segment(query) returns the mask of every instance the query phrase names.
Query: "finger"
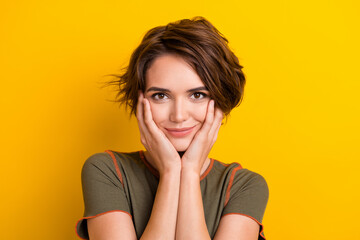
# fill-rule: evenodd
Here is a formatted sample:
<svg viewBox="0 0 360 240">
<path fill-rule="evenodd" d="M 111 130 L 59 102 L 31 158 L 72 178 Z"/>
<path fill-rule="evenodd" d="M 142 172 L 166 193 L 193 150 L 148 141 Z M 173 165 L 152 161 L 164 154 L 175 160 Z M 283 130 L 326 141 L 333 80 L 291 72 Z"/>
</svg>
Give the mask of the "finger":
<svg viewBox="0 0 360 240">
<path fill-rule="evenodd" d="M 217 139 L 218 135 L 221 125 L 222 124 L 219 124 L 215 131 L 215 133 L 212 139 L 212 147 L 214 145 Z"/>
<path fill-rule="evenodd" d="M 142 91 L 141 93 L 140 91 L 137 106 L 137 111 L 136 116 L 138 124 L 141 137 L 141 141 L 144 146 L 146 143 L 146 136 L 148 135 L 148 131 L 145 125 L 144 120 L 144 108 L 143 99 L 144 99 Z"/>
<path fill-rule="evenodd" d="M 215 129 L 215 132 L 218 132 L 222 124 L 222 120 L 224 119 L 224 115 L 221 109 L 220 108 L 216 108 L 215 112 L 215 116 L 214 125 L 213 125 Z"/>
<path fill-rule="evenodd" d="M 209 104 L 208 105 L 206 117 L 204 123 L 202 127 L 202 129 L 204 132 L 208 132 L 211 128 L 214 118 L 214 100 L 210 100 Z"/>
<path fill-rule="evenodd" d="M 210 130 L 209 131 L 209 136 L 208 134 L 209 139 L 213 139 L 213 144 L 216 141 L 217 135 L 220 128 L 222 124 L 221 124 L 223 117 L 223 113 L 220 108 L 216 108 L 215 111 L 215 115 L 213 123 Z"/>
<path fill-rule="evenodd" d="M 158 128 L 153 119 L 151 109 L 150 104 L 148 100 L 149 99 L 144 98 L 144 121 L 147 128 L 150 132 L 151 133 L 157 133 L 161 132 Z"/>
<path fill-rule="evenodd" d="M 139 90 L 138 103 L 137 101 L 136 115 L 137 119 L 142 119 L 143 117 L 143 105 L 142 101 L 143 97 L 143 93 L 140 91 Z"/>
<path fill-rule="evenodd" d="M 219 125 L 221 126 L 222 121 L 224 117 L 222 110 L 220 108 L 216 107 L 214 115 L 214 119 L 212 127 L 213 128 L 209 131 L 215 130 L 216 130 L 216 129 Z"/>
</svg>

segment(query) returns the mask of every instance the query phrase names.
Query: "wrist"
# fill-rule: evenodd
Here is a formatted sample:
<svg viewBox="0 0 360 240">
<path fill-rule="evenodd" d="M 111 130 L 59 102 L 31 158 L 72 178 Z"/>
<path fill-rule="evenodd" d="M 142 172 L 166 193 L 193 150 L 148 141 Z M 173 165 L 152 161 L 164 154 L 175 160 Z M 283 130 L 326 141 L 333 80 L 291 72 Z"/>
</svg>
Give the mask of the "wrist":
<svg viewBox="0 0 360 240">
<path fill-rule="evenodd" d="M 177 166 L 178 165 L 174 165 L 170 168 L 167 168 L 160 172 L 159 171 L 160 177 L 161 178 L 168 178 L 166 179 L 176 178 L 180 176 L 181 172 L 181 165 Z"/>
<path fill-rule="evenodd" d="M 181 176 L 188 178 L 197 178 L 195 179 L 199 178 L 200 180 L 200 168 L 199 170 L 196 166 L 188 165 L 183 165 L 181 171 Z"/>
</svg>

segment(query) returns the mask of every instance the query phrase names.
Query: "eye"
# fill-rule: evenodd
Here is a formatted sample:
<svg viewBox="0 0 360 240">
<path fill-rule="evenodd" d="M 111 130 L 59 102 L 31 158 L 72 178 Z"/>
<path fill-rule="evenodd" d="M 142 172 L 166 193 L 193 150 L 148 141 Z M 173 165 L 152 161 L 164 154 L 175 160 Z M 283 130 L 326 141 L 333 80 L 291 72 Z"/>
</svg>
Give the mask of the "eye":
<svg viewBox="0 0 360 240">
<path fill-rule="evenodd" d="M 191 97 L 192 98 L 198 100 L 202 99 L 208 96 L 207 95 L 207 94 L 200 92 L 196 92 L 192 94 Z"/>
<path fill-rule="evenodd" d="M 165 95 L 167 94 L 161 93 L 156 93 L 151 96 L 154 100 L 163 100 L 169 98 Z"/>
</svg>

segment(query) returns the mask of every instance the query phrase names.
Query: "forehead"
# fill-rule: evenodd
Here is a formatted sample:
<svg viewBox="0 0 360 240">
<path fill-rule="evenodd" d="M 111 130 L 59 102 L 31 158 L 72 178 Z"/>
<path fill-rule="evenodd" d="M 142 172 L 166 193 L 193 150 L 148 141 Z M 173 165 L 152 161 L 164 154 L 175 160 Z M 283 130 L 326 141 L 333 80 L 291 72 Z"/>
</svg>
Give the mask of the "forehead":
<svg viewBox="0 0 360 240">
<path fill-rule="evenodd" d="M 146 89 L 150 87 L 157 87 L 166 88 L 171 90 L 182 89 L 187 89 L 204 86 L 204 84 L 196 72 L 182 57 L 172 54 L 167 54 L 158 57 L 155 59 L 146 73 Z"/>
</svg>

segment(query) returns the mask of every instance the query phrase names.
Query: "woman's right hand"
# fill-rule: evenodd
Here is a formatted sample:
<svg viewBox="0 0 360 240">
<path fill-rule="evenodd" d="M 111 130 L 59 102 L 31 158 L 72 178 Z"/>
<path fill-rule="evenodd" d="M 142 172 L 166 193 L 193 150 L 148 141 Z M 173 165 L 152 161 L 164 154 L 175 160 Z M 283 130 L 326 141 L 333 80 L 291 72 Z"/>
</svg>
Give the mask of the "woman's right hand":
<svg viewBox="0 0 360 240">
<path fill-rule="evenodd" d="M 165 173 L 173 171 L 181 170 L 181 159 L 178 153 L 172 144 L 162 131 L 159 129 L 153 120 L 149 101 L 144 97 L 142 92 L 140 92 L 139 95 L 136 114 L 137 119 L 141 137 L 141 142 L 147 150 L 149 160 L 154 166 L 158 171 L 161 177 Z"/>
</svg>

